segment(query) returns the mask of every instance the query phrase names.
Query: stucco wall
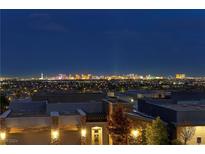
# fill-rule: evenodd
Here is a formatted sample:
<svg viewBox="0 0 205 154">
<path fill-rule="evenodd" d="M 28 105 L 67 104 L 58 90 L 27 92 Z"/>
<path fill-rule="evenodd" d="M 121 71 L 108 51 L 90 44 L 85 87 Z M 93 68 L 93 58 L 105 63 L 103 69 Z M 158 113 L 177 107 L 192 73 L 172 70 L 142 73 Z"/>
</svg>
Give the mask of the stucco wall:
<svg viewBox="0 0 205 154">
<path fill-rule="evenodd" d="M 202 141 L 201 144 L 205 144 L 205 126 L 192 126 L 195 127 L 195 131 L 194 135 L 191 139 L 187 144 L 193 145 L 197 144 L 197 137 L 201 137 L 202 140 L 200 141 Z M 177 138 L 180 140 L 181 139 L 179 133 L 180 135 L 180 130 L 183 128 L 179 127 L 177 129 Z"/>
<path fill-rule="evenodd" d="M 75 129 L 79 126 L 80 122 L 80 115 L 71 115 L 67 116 L 59 116 L 59 127 L 62 128 L 69 127 L 69 128 L 73 127 L 73 129 Z"/>
<path fill-rule="evenodd" d="M 7 144 L 12 145 L 46 145 L 50 144 L 50 132 L 48 129 L 47 131 L 33 132 L 27 132 L 15 133 L 11 133 L 7 134 L 8 141 Z"/>
<path fill-rule="evenodd" d="M 7 144 L 12 145 L 49 145 L 51 140 L 50 130 L 44 130 L 46 131 L 32 132 L 27 132 L 29 131 L 18 133 L 11 133 L 7 134 L 7 138 L 8 140 Z M 65 145 L 79 145 L 81 144 L 80 135 L 80 131 L 70 131 L 60 130 L 60 144 Z"/>
<path fill-rule="evenodd" d="M 33 127 L 31 128 L 42 127 L 49 127 L 51 122 L 50 117 L 14 117 L 10 118 L 6 118 L 5 120 L 5 124 L 7 128 L 29 128 Z"/>
</svg>

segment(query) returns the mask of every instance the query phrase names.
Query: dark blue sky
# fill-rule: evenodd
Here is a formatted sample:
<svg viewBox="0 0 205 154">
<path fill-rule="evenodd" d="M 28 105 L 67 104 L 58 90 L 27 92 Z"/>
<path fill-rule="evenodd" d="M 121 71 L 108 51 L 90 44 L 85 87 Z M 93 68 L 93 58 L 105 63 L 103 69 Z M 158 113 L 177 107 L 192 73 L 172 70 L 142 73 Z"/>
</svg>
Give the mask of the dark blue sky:
<svg viewBox="0 0 205 154">
<path fill-rule="evenodd" d="M 191 76 L 205 76 L 205 10 L 1 10 L 1 75 L 24 76 L 39 75 L 42 71 L 46 74 L 69 73 L 117 74 L 130 73 L 162 75 L 173 75 L 176 73 L 185 73 Z"/>
</svg>

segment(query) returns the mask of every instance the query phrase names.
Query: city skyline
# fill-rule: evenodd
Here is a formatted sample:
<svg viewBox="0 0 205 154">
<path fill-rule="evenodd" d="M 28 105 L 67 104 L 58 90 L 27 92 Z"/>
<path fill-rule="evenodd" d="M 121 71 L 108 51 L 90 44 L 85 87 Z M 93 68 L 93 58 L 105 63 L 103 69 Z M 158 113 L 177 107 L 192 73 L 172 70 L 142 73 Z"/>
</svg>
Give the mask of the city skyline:
<svg viewBox="0 0 205 154">
<path fill-rule="evenodd" d="M 189 76 L 205 76 L 204 50 L 205 32 L 205 10 L 1 10 L 1 70 L 0 72 L 2 76 L 35 76 L 42 72 L 49 74 L 69 73 L 74 74 L 80 73 L 103 74 L 128 74 L 130 73 L 160 75 L 161 76 L 175 75 L 177 73 L 183 73 Z"/>
</svg>

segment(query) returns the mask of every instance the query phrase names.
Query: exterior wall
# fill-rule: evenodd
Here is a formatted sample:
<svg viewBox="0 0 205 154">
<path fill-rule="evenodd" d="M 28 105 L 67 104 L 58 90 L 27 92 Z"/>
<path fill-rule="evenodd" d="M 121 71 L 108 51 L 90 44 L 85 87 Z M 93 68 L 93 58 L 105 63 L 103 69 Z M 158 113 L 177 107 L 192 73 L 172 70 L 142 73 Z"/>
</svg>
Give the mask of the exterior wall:
<svg viewBox="0 0 205 154">
<path fill-rule="evenodd" d="M 48 130 L 39 131 L 33 132 L 35 131 L 24 131 L 17 133 L 8 133 L 7 136 L 7 143 L 5 144 L 12 145 L 47 145 L 51 144 L 51 140 L 50 129 L 46 129 Z M 65 130 L 60 130 L 59 143 L 63 145 L 80 145 L 81 143 L 80 135 L 80 131 L 79 130 L 75 131 Z"/>
<path fill-rule="evenodd" d="M 187 144 L 194 145 L 198 144 L 197 143 L 197 137 L 201 137 L 201 144 L 205 144 L 205 126 L 192 126 L 195 127 L 195 133 L 193 137 L 192 137 L 190 141 L 189 140 Z M 180 134 L 181 127 L 177 127 L 177 137 L 180 141 L 181 140 L 180 137 L 179 132 Z"/>
<path fill-rule="evenodd" d="M 43 131 L 34 132 L 28 131 L 24 131 L 17 133 L 8 133 L 7 136 L 8 140 L 7 138 L 7 143 L 5 144 L 12 145 L 46 145 L 50 144 L 50 130 L 45 130 Z"/>
<path fill-rule="evenodd" d="M 92 127 L 97 127 L 95 126 L 100 127 L 102 127 L 102 137 L 103 145 L 108 145 L 109 143 L 109 136 L 107 130 L 107 122 L 87 122 L 86 125 L 86 132 L 87 130 L 86 137 L 86 143 L 90 145 L 91 143 L 92 145 L 91 137 L 92 139 L 92 133 L 91 135 L 92 129 Z"/>
<path fill-rule="evenodd" d="M 23 145 L 46 145 L 51 144 L 51 117 L 10 117 L 5 119 L 5 125 L 7 132 L 7 140 L 6 144 Z M 80 128 L 79 127 L 80 119 L 80 115 L 69 115 L 65 116 L 59 116 L 59 144 L 65 144 L 72 145 L 81 144 Z"/>
<path fill-rule="evenodd" d="M 13 117 L 9 118 L 6 118 L 5 121 L 6 128 L 29 128 L 44 127 L 49 127 L 51 122 L 50 119 L 50 117 L 16 117 L 12 118 Z"/>
<path fill-rule="evenodd" d="M 80 115 L 71 115 L 67 116 L 59 116 L 59 127 L 61 128 L 65 128 L 73 130 L 77 130 L 79 126 L 80 122 L 80 117 L 81 119 Z"/>
<path fill-rule="evenodd" d="M 80 129 L 79 129 L 75 131 L 63 130 L 60 132 L 60 144 L 67 145 L 80 145 L 81 143 L 81 136 Z"/>
<path fill-rule="evenodd" d="M 6 144 L 12 145 L 47 145 L 51 144 L 51 117 L 16 117 L 14 118 L 6 118 L 5 121 L 5 125 L 7 129 L 7 140 Z M 81 117 L 80 115 L 70 115 L 66 116 L 59 116 L 59 144 L 68 145 L 80 145 L 81 143 L 81 127 L 80 123 Z M 109 144 L 109 140 L 106 126 L 107 122 L 88 122 L 85 124 L 86 128 L 86 144 L 92 144 L 91 140 L 92 136 L 91 131 L 92 133 L 92 127 L 96 127 L 97 126 L 102 128 L 102 144 Z"/>
</svg>

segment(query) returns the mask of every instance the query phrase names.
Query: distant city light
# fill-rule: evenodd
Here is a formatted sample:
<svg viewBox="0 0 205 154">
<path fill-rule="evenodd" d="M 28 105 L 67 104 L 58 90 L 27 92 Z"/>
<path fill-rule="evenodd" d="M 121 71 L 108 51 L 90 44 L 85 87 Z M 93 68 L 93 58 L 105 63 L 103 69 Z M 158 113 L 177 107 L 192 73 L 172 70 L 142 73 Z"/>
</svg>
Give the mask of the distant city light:
<svg viewBox="0 0 205 154">
<path fill-rule="evenodd" d="M 176 74 L 176 79 L 182 79 L 186 78 L 186 75 L 184 74 Z"/>
</svg>

